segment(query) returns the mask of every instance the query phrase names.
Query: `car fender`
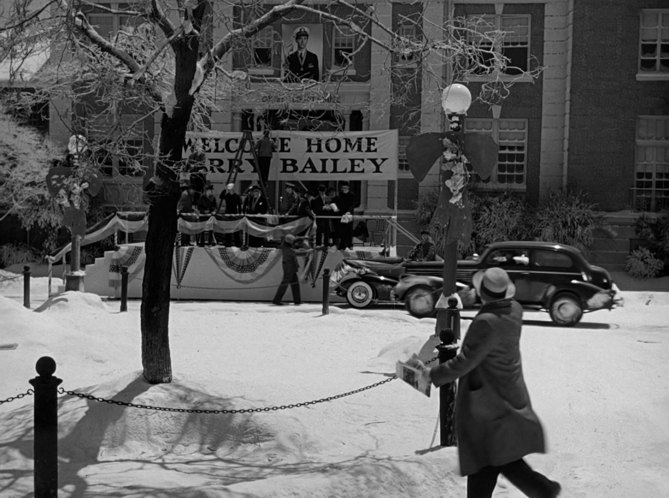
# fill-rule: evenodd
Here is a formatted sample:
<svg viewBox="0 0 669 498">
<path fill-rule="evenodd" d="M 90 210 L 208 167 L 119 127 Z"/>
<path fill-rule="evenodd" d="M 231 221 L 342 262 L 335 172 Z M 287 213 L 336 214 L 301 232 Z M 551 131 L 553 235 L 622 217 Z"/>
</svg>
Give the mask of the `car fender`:
<svg viewBox="0 0 669 498">
<path fill-rule="evenodd" d="M 439 277 L 424 275 L 420 275 L 404 274 L 398 283 L 395 287 L 394 291 L 399 299 L 403 299 L 408 290 L 418 285 L 425 285 L 435 289 L 439 289 L 443 287 L 443 279 Z"/>
</svg>

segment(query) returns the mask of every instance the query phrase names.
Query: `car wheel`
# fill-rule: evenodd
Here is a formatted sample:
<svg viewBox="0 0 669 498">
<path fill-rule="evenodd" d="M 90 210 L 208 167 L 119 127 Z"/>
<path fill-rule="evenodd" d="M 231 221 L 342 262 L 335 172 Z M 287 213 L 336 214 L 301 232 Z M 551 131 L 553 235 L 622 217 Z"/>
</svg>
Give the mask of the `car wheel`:
<svg viewBox="0 0 669 498">
<path fill-rule="evenodd" d="M 349 304 L 353 307 L 360 309 L 364 308 L 370 305 L 374 299 L 374 292 L 372 287 L 367 283 L 363 281 L 356 281 L 349 286 L 346 293 L 346 298 Z"/>
<path fill-rule="evenodd" d="M 433 315 L 437 298 L 436 295 L 437 291 L 427 286 L 416 286 L 408 291 L 405 297 L 405 304 L 410 314 L 415 317 L 420 318 L 427 317 Z"/>
<path fill-rule="evenodd" d="M 574 296 L 566 294 L 560 294 L 555 297 L 551 303 L 549 313 L 552 320 L 555 324 L 562 326 L 574 326 L 582 319 L 583 311 L 580 302 Z"/>
</svg>

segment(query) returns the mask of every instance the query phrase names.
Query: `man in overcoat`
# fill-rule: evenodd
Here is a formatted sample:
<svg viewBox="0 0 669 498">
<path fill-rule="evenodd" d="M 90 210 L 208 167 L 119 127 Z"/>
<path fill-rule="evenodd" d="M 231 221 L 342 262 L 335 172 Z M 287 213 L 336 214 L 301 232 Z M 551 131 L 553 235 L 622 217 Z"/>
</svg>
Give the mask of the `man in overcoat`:
<svg viewBox="0 0 669 498">
<path fill-rule="evenodd" d="M 429 369 L 418 362 L 424 373 L 436 387 L 459 379 L 455 405 L 455 421 L 461 474 L 467 476 L 467 498 L 491 498 L 499 474 L 503 475 L 527 496 L 539 498 L 554 498 L 560 493 L 560 485 L 532 469 L 522 458 L 528 454 L 546 452 L 542 426 L 533 409 L 523 375 L 519 345 L 522 322 L 522 309 L 519 303 L 512 299 L 516 288 L 502 268 L 490 268 L 474 274 L 473 283 L 483 305 L 470 326 L 457 356 L 449 361 Z"/>
</svg>

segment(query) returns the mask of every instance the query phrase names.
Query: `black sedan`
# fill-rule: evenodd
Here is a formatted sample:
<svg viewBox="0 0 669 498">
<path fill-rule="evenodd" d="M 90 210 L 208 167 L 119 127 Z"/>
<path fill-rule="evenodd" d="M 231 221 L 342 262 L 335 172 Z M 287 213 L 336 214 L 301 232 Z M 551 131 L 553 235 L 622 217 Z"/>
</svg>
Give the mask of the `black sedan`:
<svg viewBox="0 0 669 498">
<path fill-rule="evenodd" d="M 505 269 L 516 286 L 515 299 L 526 307 L 544 310 L 548 312 L 553 322 L 562 326 L 573 326 L 581 320 L 583 313 L 603 309 L 609 309 L 622 304 L 618 289 L 607 270 L 589 263 L 578 249 L 567 245 L 547 242 L 527 241 L 510 241 L 490 244 L 480 255 L 468 260 L 458 260 L 456 278 L 459 284 L 471 286 L 473 274 L 480 270 L 495 266 Z M 411 314 L 418 317 L 432 316 L 442 285 L 443 262 L 414 262 L 406 265 L 404 274 L 394 290 L 395 295 L 402 298 Z M 464 307 L 475 305 L 478 299 L 472 290 L 458 292 Z"/>
</svg>

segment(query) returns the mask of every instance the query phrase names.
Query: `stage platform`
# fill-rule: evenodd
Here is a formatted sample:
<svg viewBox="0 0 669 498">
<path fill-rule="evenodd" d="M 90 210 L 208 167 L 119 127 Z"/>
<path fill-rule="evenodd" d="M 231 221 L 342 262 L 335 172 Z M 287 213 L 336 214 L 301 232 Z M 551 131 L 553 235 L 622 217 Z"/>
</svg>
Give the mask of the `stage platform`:
<svg viewBox="0 0 669 498">
<path fill-rule="evenodd" d="M 177 300 L 269 301 L 273 298 L 282 277 L 281 252 L 278 248 L 246 248 L 215 246 L 184 246 L 175 248 L 173 259 L 171 285 L 171 298 Z M 121 298 L 121 267 L 128 267 L 128 299 L 141 298 L 145 256 L 143 243 L 121 245 L 116 251 L 107 251 L 104 256 L 85 268 L 85 291 L 109 298 Z M 303 302 L 322 302 L 323 292 L 323 275 L 326 268 L 332 272 L 345 257 L 372 258 L 379 254 L 380 248 L 362 247 L 353 251 L 342 251 L 332 247 L 328 249 L 316 249 L 298 258 L 300 265 L 299 275 L 301 284 L 301 294 Z M 331 302 L 339 302 L 344 300 L 330 293 Z M 293 300 L 289 288 L 283 301 Z"/>
</svg>

